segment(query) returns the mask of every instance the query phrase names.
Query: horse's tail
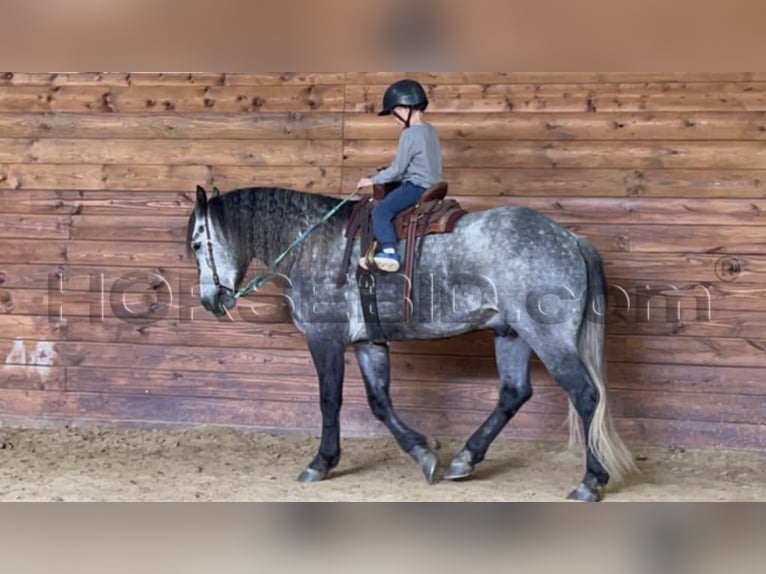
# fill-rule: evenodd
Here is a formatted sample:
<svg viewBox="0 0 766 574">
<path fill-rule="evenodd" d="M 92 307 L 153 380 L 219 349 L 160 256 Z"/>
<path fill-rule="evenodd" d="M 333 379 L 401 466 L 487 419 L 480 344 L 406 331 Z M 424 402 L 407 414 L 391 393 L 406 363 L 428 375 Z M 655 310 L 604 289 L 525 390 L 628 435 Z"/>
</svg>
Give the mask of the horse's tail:
<svg viewBox="0 0 766 574">
<path fill-rule="evenodd" d="M 626 474 L 635 470 L 635 464 L 629 450 L 614 430 L 607 408 L 605 347 L 605 332 L 607 301 L 607 286 L 601 256 L 587 240 L 579 239 L 578 245 L 585 262 L 587 270 L 587 290 L 585 311 L 579 334 L 578 345 L 580 354 L 589 375 L 598 390 L 598 400 L 588 434 L 588 446 L 594 455 L 614 480 L 618 481 Z M 582 442 L 579 417 L 570 400 L 569 417 L 570 443 Z"/>
</svg>

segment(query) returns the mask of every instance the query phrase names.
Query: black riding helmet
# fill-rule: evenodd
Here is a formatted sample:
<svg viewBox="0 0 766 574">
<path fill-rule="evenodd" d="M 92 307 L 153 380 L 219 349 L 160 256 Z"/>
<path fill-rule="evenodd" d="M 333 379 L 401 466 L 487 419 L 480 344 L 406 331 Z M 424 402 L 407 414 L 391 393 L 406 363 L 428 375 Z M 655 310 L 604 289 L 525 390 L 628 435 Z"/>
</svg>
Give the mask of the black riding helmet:
<svg viewBox="0 0 766 574">
<path fill-rule="evenodd" d="M 383 116 L 392 114 L 395 107 L 400 106 L 406 107 L 410 109 L 410 115 L 412 109 L 423 111 L 427 108 L 429 102 L 425 91 L 421 84 L 414 80 L 404 79 L 391 84 L 387 89 L 384 95 L 383 100 L 382 110 L 378 115 Z M 409 127 L 409 118 L 400 118 Z"/>
</svg>

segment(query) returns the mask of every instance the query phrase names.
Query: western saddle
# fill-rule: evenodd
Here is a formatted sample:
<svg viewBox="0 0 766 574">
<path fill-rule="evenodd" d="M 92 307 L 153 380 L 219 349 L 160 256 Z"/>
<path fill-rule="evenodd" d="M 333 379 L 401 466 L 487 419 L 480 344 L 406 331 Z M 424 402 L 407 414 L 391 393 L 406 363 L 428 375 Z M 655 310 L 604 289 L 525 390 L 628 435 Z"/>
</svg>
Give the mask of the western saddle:
<svg viewBox="0 0 766 574">
<path fill-rule="evenodd" d="M 403 271 L 405 277 L 403 307 L 404 323 L 408 323 L 412 313 L 411 294 L 414 269 L 422 250 L 422 237 L 429 234 L 450 233 L 459 219 L 467 213 L 455 199 L 445 199 L 448 189 L 447 182 L 439 182 L 426 190 L 417 204 L 398 213 L 393 220 L 394 228 L 400 241 L 405 240 L 404 266 Z M 400 185 L 399 181 L 386 184 L 373 186 L 371 195 L 364 196 L 356 205 L 347 224 L 345 235 L 347 239 L 342 263 L 342 268 L 337 281 L 339 287 L 345 284 L 354 242 L 357 238 L 361 240 L 360 251 L 368 269 L 357 266 L 356 277 L 361 286 L 363 275 L 378 271 L 372 258 L 378 246 L 372 230 L 372 210 L 376 202 L 382 199 L 391 191 Z M 375 282 L 365 281 L 368 285 Z"/>
</svg>

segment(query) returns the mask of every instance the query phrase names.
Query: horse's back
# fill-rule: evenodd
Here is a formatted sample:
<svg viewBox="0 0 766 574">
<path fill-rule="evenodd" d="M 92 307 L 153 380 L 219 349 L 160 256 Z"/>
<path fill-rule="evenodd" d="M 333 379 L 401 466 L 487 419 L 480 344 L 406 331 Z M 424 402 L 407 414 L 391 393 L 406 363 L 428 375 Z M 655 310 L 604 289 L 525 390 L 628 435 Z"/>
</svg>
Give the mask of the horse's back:
<svg viewBox="0 0 766 574">
<path fill-rule="evenodd" d="M 524 206 L 504 206 L 497 208 L 469 213 L 458 222 L 451 237 L 447 238 L 442 249 L 434 245 L 435 251 L 443 250 L 462 265 L 485 273 L 520 266 L 524 268 L 513 270 L 521 276 L 536 268 L 560 269 L 583 265 L 578 243 L 578 236 L 543 213 Z"/>
<path fill-rule="evenodd" d="M 542 212 L 523 206 L 503 206 L 480 211 L 470 212 L 459 221 L 457 227 L 464 227 L 471 228 L 472 232 L 477 232 L 483 234 L 493 234 L 497 233 L 507 237 L 511 237 L 522 242 L 532 242 L 538 239 L 541 234 L 556 237 L 558 242 L 565 238 L 576 237 L 573 233 Z"/>
</svg>

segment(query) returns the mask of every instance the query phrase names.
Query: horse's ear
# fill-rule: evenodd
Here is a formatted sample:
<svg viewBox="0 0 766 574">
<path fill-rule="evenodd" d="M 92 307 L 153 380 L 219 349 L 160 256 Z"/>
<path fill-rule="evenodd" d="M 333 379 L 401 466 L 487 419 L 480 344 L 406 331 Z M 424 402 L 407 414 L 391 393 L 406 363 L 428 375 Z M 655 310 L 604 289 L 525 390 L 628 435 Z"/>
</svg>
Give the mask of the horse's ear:
<svg viewBox="0 0 766 574">
<path fill-rule="evenodd" d="M 219 189 L 215 186 L 213 186 L 213 190 L 212 197 L 217 197 L 221 195 L 221 193 Z"/>
<path fill-rule="evenodd" d="M 201 186 L 197 184 L 196 193 L 196 199 L 197 207 L 205 212 L 207 205 L 207 197 L 205 189 Z"/>
</svg>

